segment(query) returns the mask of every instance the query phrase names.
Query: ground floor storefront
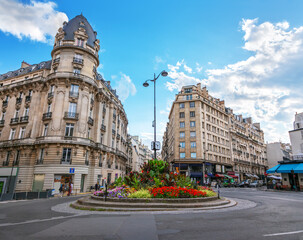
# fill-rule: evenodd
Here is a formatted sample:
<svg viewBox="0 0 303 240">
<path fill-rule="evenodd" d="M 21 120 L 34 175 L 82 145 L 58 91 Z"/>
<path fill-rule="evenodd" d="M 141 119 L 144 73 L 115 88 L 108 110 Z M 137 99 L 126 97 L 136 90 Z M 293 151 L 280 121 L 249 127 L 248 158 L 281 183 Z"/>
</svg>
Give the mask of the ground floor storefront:
<svg viewBox="0 0 303 240">
<path fill-rule="evenodd" d="M 301 160 L 294 160 L 292 161 L 286 161 L 280 162 L 280 164 L 275 166 L 267 171 L 267 174 L 271 174 L 280 173 L 281 175 L 281 184 L 282 184 L 281 188 L 286 190 L 303 191 L 303 161 Z"/>
</svg>

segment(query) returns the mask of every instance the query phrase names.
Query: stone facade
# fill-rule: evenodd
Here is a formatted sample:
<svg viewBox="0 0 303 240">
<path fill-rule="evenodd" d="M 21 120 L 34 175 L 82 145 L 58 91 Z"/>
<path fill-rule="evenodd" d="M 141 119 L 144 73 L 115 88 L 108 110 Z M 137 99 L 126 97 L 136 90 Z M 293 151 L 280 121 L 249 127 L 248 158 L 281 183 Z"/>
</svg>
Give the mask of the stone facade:
<svg viewBox="0 0 303 240">
<path fill-rule="evenodd" d="M 233 114 L 231 109 L 227 109 L 228 114 L 229 112 L 230 124 L 231 150 L 233 166 L 233 169 L 236 175 L 238 175 L 241 180 L 245 179 L 246 177 L 257 176 L 263 178 L 268 165 L 266 153 L 266 146 L 264 143 L 264 134 L 260 127 L 260 123 L 253 123 L 251 118 L 243 118 L 242 115 L 237 115 Z"/>
<path fill-rule="evenodd" d="M 293 130 L 289 131 L 289 134 L 292 147 L 293 156 L 293 160 L 303 160 L 303 112 L 301 113 L 296 113 L 295 116 L 295 120 L 293 124 L 294 128 Z"/>
<path fill-rule="evenodd" d="M 221 176 L 228 173 L 235 175 L 242 179 L 245 173 L 264 175 L 265 168 L 267 165 L 263 131 L 260 128 L 260 124 L 252 123 L 250 118 L 244 119 L 240 116 L 234 115 L 231 109 L 225 107 L 224 101 L 213 97 L 209 94 L 205 86 L 202 89 L 200 84 L 195 85 L 184 86 L 176 96 L 169 115 L 169 121 L 163 139 L 162 157 L 173 165 L 170 165 L 182 173 L 194 178 L 202 180 L 203 167 L 206 174 L 204 177 L 210 181 L 217 173 Z"/>
<path fill-rule="evenodd" d="M 75 192 L 81 192 L 89 190 L 97 181 L 101 183 L 114 181 L 118 176 L 123 176 L 130 165 L 130 154 L 127 133 L 128 120 L 122 104 L 109 82 L 105 81 L 97 71 L 99 60 L 98 52 L 100 48 L 99 42 L 96 38 L 96 34 L 83 16 L 79 15 L 62 26 L 58 31 L 53 49 L 51 53 L 52 60 L 33 65 L 24 62 L 19 70 L 0 75 L 0 107 L 2 111 L 0 125 L 0 157 L 3 164 L 0 178 L 9 178 L 8 174 L 12 168 L 15 175 L 11 185 L 15 186 L 15 191 L 40 191 L 53 188 L 57 193 L 61 183 L 73 183 Z"/>
</svg>

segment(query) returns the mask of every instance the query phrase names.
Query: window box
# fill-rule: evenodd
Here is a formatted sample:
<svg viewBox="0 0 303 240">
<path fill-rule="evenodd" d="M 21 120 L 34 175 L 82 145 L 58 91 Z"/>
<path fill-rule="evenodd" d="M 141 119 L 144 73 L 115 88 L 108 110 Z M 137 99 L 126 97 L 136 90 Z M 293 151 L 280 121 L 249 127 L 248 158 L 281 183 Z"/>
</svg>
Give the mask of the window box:
<svg viewBox="0 0 303 240">
<path fill-rule="evenodd" d="M 20 118 L 20 122 L 23 123 L 24 123 L 28 122 L 29 116 L 24 116 Z"/>
<path fill-rule="evenodd" d="M 46 112 L 48 113 L 44 113 L 43 116 L 42 120 L 48 120 L 52 118 L 52 112 Z"/>
<path fill-rule="evenodd" d="M 15 118 L 12 118 L 10 122 L 10 124 L 17 124 L 19 121 L 19 117 Z"/>
</svg>

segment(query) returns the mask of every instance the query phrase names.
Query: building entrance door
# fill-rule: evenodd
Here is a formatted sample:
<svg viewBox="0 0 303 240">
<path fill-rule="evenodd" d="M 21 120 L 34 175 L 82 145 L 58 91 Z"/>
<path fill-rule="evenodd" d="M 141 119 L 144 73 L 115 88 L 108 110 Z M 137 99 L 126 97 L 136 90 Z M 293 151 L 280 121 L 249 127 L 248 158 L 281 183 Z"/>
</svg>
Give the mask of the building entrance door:
<svg viewBox="0 0 303 240">
<path fill-rule="evenodd" d="M 80 192 L 84 192 L 84 186 L 85 180 L 85 176 L 83 173 L 81 176 Z"/>
<path fill-rule="evenodd" d="M 107 180 L 107 181 L 108 186 L 111 182 L 111 173 L 108 173 Z"/>
<path fill-rule="evenodd" d="M 295 190 L 299 191 L 300 189 L 300 187 L 298 175 L 297 173 L 291 174 L 292 173 L 288 174 L 289 178 L 289 181 L 291 186 L 291 190 Z"/>
</svg>

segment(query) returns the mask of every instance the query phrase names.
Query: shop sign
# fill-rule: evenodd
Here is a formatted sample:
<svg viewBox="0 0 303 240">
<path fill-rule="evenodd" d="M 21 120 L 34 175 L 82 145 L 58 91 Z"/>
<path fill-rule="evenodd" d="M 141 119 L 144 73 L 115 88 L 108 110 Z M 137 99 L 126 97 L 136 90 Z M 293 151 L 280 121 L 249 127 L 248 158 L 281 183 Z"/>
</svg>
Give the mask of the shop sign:
<svg viewBox="0 0 303 240">
<path fill-rule="evenodd" d="M 71 174 L 75 173 L 75 168 L 70 168 L 69 171 L 70 175 Z"/>
</svg>

